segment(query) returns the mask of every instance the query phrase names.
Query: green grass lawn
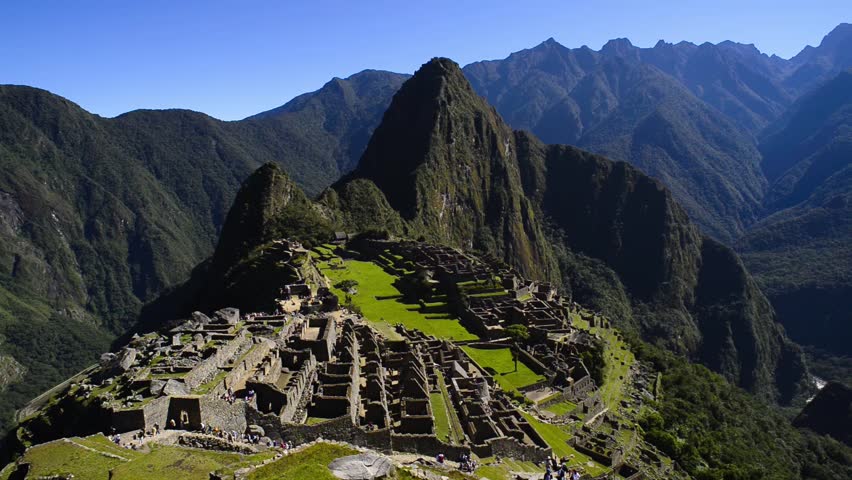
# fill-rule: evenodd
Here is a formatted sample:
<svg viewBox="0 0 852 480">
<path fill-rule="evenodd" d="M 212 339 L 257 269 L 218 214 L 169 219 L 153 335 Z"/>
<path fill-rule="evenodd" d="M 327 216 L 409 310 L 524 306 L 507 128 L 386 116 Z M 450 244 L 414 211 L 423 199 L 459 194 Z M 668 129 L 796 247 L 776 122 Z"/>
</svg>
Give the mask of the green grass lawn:
<svg viewBox="0 0 852 480">
<path fill-rule="evenodd" d="M 256 470 L 248 476 L 248 480 L 338 480 L 327 467 L 330 462 L 337 458 L 359 453 L 357 451 L 347 447 L 336 445 L 321 443 L 308 448 L 296 454 L 285 456 Z"/>
<path fill-rule="evenodd" d="M 459 445 L 463 443 L 464 437 L 464 433 L 455 411 L 453 410 L 451 401 L 442 375 L 439 371 L 438 376 L 439 392 L 430 394 L 430 400 L 433 413 L 435 419 L 436 433 L 439 439 L 448 443 Z"/>
<path fill-rule="evenodd" d="M 154 445 L 149 453 L 141 456 L 133 461 L 117 466 L 113 471 L 112 480 L 148 480 L 152 478 L 167 478 L 177 480 L 208 480 L 210 472 L 221 470 L 229 472 L 253 464 L 258 463 L 272 455 L 268 453 L 249 456 L 234 453 L 166 446 Z"/>
<path fill-rule="evenodd" d="M 510 348 L 496 349 L 482 349 L 466 346 L 461 347 L 478 365 L 487 370 L 490 369 L 497 373 L 493 373 L 495 379 L 502 388 L 507 391 L 513 391 L 545 379 L 546 378 L 535 373 L 521 361 L 518 362 L 517 371 L 515 371 L 515 366 Z"/>
<path fill-rule="evenodd" d="M 109 453 L 124 457 L 130 459 L 134 459 L 140 456 L 144 455 L 144 453 L 132 450 L 129 450 L 117 445 L 101 434 L 96 434 L 88 437 L 76 437 L 72 439 L 77 443 L 92 448 L 102 452 Z"/>
<path fill-rule="evenodd" d="M 570 462 L 572 466 L 583 466 L 587 473 L 595 476 L 608 471 L 608 469 L 594 462 L 588 457 L 578 452 L 566 443 L 571 437 L 571 434 L 562 427 L 543 422 L 531 415 L 525 412 L 521 412 L 524 417 L 552 449 L 555 455 L 559 457 L 574 455 L 574 459 Z M 590 461 L 594 466 L 589 466 Z"/>
<path fill-rule="evenodd" d="M 518 461 L 508 458 L 504 458 L 497 464 L 493 458 L 482 459 L 481 465 L 475 472 L 477 478 L 486 478 L 489 480 L 513 480 L 511 472 L 521 472 L 540 473 L 543 475 L 544 469 L 531 462 Z"/>
<path fill-rule="evenodd" d="M 446 403 L 442 392 L 438 392 L 430 394 L 430 402 L 435 422 L 435 429 L 437 438 L 445 442 L 450 443 L 451 441 L 451 432 L 449 415 L 446 407 Z"/>
<path fill-rule="evenodd" d="M 445 380 L 442 373 L 438 372 L 436 376 L 438 385 L 442 396 L 442 400 L 447 407 L 446 411 L 448 415 L 447 421 L 448 421 L 449 434 L 451 442 L 455 444 L 463 444 L 465 437 L 465 435 L 456 411 L 452 406 L 451 398 L 446 386 Z"/>
<path fill-rule="evenodd" d="M 545 408 L 544 410 L 554 413 L 556 415 L 564 415 L 569 413 L 573 411 L 577 408 L 577 405 L 571 402 L 567 401 L 556 403 Z"/>
<path fill-rule="evenodd" d="M 317 417 L 314 417 L 308 416 L 305 421 L 306 426 L 307 425 L 314 425 L 326 422 L 332 419 L 329 418 Z"/>
<path fill-rule="evenodd" d="M 84 438 L 73 438 L 71 442 L 62 441 L 39 445 L 27 450 L 22 461 L 32 464 L 28 478 L 39 478 L 44 476 L 73 474 L 76 478 L 90 480 L 148 480 L 156 478 L 165 478 L 177 480 L 208 480 L 210 472 L 220 470 L 230 473 L 237 469 L 257 464 L 275 454 L 270 452 L 250 455 L 167 446 L 153 445 L 149 453 L 130 450 L 117 446 L 101 435 Z M 0 479 L 6 480 L 13 469 L 6 467 L 0 475 Z M 120 456 L 124 459 L 115 458 L 110 455 Z"/>
<path fill-rule="evenodd" d="M 105 456 L 91 451 L 69 442 L 60 441 L 34 447 L 27 451 L 23 459 L 31 465 L 28 478 L 36 478 L 54 475 L 63 475 L 72 474 L 77 478 L 95 480 L 110 480 L 109 471 L 127 462 L 122 460 Z M 11 469 L 5 469 L 4 473 L 11 473 Z"/>
<path fill-rule="evenodd" d="M 345 269 L 331 269 L 326 262 L 319 264 L 321 270 L 331 281 L 333 285 L 347 279 L 358 281 L 356 294 L 352 296 L 353 302 L 359 307 L 366 318 L 374 324 L 381 333 L 392 339 L 400 339 L 391 326 L 397 323 L 403 324 L 406 328 L 417 329 L 428 335 L 455 340 L 476 340 L 476 336 L 465 329 L 456 318 L 447 314 L 427 314 L 420 311 L 420 305 L 403 303 L 401 293 L 393 284 L 397 277 L 391 275 L 374 263 L 354 260 L 345 260 Z M 343 301 L 347 295 L 338 289 L 331 288 Z"/>
</svg>

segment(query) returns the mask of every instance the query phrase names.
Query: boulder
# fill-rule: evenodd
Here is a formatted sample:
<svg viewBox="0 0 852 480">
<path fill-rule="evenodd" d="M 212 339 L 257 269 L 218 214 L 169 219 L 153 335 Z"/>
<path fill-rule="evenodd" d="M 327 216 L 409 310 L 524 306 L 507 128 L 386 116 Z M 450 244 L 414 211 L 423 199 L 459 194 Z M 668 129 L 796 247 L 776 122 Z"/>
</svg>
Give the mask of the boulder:
<svg viewBox="0 0 852 480">
<path fill-rule="evenodd" d="M 135 362 L 138 353 L 136 349 L 132 348 L 127 348 L 122 351 L 118 365 L 122 371 L 128 371 L 132 366 Z"/>
<path fill-rule="evenodd" d="M 204 325 L 211 323 L 212 321 L 208 316 L 201 312 L 197 311 L 193 312 L 192 312 L 191 316 L 192 320 L 201 324 Z"/>
<path fill-rule="evenodd" d="M 214 317 L 217 321 L 217 323 L 222 323 L 232 325 L 236 325 L 239 321 L 240 313 L 238 309 L 228 307 L 230 308 L 224 308 L 219 310 L 214 313 Z"/>
<path fill-rule="evenodd" d="M 106 367 L 110 365 L 114 360 L 116 357 L 115 353 L 108 352 L 103 354 L 100 357 L 100 364 L 102 367 Z"/>
<path fill-rule="evenodd" d="M 252 424 L 254 425 L 248 425 L 248 430 L 251 434 L 261 436 L 261 437 L 265 436 L 265 431 L 261 426 Z"/>
<path fill-rule="evenodd" d="M 384 456 L 372 453 L 363 453 L 361 454 L 338 458 L 330 463 L 327 467 L 333 472 L 334 476 L 343 480 L 367 480 L 387 478 L 394 473 L 394 467 L 389 458 Z"/>
<path fill-rule="evenodd" d="M 165 395 L 174 396 L 179 396 L 188 395 L 190 392 L 187 386 L 184 382 L 173 379 L 169 379 L 164 387 L 162 391 Z"/>
<path fill-rule="evenodd" d="M 153 396 L 158 396 L 163 393 L 163 391 L 166 385 L 166 381 L 158 379 L 152 379 L 150 385 L 149 390 Z"/>
</svg>

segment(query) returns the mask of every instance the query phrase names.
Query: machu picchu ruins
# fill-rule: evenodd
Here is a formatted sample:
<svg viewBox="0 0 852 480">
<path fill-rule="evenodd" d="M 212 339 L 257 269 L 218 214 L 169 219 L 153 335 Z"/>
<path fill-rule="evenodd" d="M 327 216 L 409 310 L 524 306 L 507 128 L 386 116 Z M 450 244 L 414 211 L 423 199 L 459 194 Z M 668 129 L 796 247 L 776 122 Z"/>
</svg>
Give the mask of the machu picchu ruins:
<svg viewBox="0 0 852 480">
<path fill-rule="evenodd" d="M 629 454 L 619 439 L 626 435 L 613 413 L 628 401 L 608 402 L 600 390 L 600 365 L 586 365 L 592 359 L 600 359 L 605 342 L 600 332 L 611 332 L 608 321 L 561 296 L 553 285 L 526 279 L 495 260 L 484 260 L 454 249 L 420 242 L 347 238 L 310 251 L 311 259 L 326 275 L 340 275 L 353 265 L 377 265 L 421 311 L 443 312 L 471 334 L 463 340 L 426 334 L 411 324 L 366 318 L 350 294 L 358 291 L 358 280 L 336 282 L 325 275 L 321 283 L 304 282 L 281 285 L 272 312 L 245 312 L 229 307 L 206 313 L 197 311 L 163 331 L 134 336 L 120 351 L 102 355 L 101 361 L 54 390 L 50 402 L 34 404 L 22 411 L 27 434 L 41 441 L 51 439 L 42 418 L 56 414 L 55 406 L 73 402 L 75 411 L 88 418 L 74 434 L 106 433 L 128 448 L 139 448 L 156 437 L 169 434 L 182 444 L 245 452 L 307 444 L 322 439 L 386 454 L 397 452 L 452 459 L 505 458 L 540 466 L 553 457 L 573 458 L 581 471 L 621 473 L 623 478 L 657 478 L 672 468 L 646 447 L 631 446 Z M 287 258 L 308 253 L 297 241 L 274 241 L 277 256 Z M 506 332 L 511 325 L 522 325 L 534 341 L 519 346 Z M 515 371 L 501 371 L 491 358 L 514 359 Z M 564 439 L 554 447 L 547 428 L 558 428 Z M 648 390 L 631 398 L 641 403 Z M 622 376 L 623 388 L 631 384 Z"/>
</svg>

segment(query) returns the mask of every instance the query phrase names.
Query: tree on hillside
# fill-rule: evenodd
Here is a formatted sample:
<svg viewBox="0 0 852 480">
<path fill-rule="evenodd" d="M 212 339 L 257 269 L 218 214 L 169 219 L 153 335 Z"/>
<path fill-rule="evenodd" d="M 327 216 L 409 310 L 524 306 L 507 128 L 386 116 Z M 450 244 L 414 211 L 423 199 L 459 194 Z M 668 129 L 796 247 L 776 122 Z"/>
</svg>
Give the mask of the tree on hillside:
<svg viewBox="0 0 852 480">
<path fill-rule="evenodd" d="M 520 353 L 520 344 L 527 341 L 530 336 L 526 325 L 514 324 L 505 329 L 506 334 L 513 340 L 512 356 L 514 361 L 514 371 L 518 372 L 518 360 Z"/>
</svg>

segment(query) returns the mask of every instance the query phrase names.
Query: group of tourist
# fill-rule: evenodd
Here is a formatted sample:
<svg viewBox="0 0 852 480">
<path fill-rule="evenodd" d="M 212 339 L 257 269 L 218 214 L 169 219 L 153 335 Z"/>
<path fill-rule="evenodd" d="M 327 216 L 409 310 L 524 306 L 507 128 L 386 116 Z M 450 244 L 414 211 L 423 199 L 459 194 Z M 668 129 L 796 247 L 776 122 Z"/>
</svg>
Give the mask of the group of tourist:
<svg viewBox="0 0 852 480">
<path fill-rule="evenodd" d="M 236 395 L 232 388 L 228 388 L 226 392 L 223 393 L 220 397 L 220 399 L 224 400 L 231 404 L 235 403 L 237 399 Z"/>
<path fill-rule="evenodd" d="M 228 431 L 202 423 L 200 430 L 201 433 L 217 437 L 231 443 L 242 443 L 258 445 L 264 444 L 267 448 L 281 448 L 285 453 L 294 447 L 293 443 L 289 441 L 278 441 L 267 438 L 263 443 L 261 435 L 249 432 L 239 434 L 236 430 Z"/>
<path fill-rule="evenodd" d="M 228 390 L 221 395 L 220 399 L 224 400 L 232 404 L 236 403 L 237 397 L 233 389 L 228 388 Z M 250 403 L 254 400 L 256 396 L 256 392 L 253 390 L 249 390 L 246 394 L 244 398 L 244 402 Z"/>
<path fill-rule="evenodd" d="M 128 449 L 137 450 L 144 442 L 145 438 L 153 437 L 161 432 L 160 425 L 155 423 L 153 428 L 137 431 L 133 433 L 130 441 L 122 442 L 123 438 L 121 434 L 116 432 L 115 428 L 113 427 L 109 436 L 108 435 L 109 440 L 116 444 L 124 447 Z"/>
<path fill-rule="evenodd" d="M 475 471 L 478 466 L 477 462 L 471 458 L 469 454 L 462 454 L 459 460 L 459 469 L 464 472 L 471 473 Z"/>
<path fill-rule="evenodd" d="M 560 462 L 556 457 L 549 457 L 545 463 L 545 469 L 544 480 L 580 480 L 581 476 L 579 471 L 568 466 L 568 457 L 563 457 Z"/>
<path fill-rule="evenodd" d="M 461 471 L 471 473 L 475 471 L 478 466 L 477 462 L 471 458 L 471 456 L 463 453 L 459 458 L 458 462 L 459 464 L 459 468 Z M 446 457 L 442 452 L 435 456 L 438 463 L 443 465 L 445 463 Z"/>
</svg>

